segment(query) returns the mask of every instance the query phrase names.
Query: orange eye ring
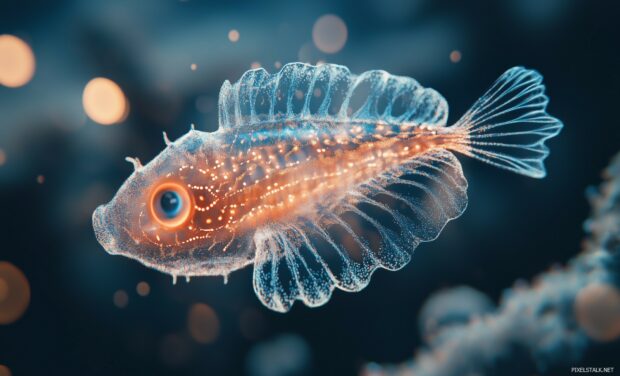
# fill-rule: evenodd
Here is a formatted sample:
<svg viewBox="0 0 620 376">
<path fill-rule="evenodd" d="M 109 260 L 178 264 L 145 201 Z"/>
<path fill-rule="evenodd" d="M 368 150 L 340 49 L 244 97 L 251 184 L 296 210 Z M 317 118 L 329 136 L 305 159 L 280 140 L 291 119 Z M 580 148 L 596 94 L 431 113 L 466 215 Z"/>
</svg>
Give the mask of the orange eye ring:
<svg viewBox="0 0 620 376">
<path fill-rule="evenodd" d="M 185 224 L 192 215 L 194 204 L 187 188 L 178 183 L 168 181 L 160 184 L 153 189 L 149 198 L 149 212 L 154 221 L 160 225 L 169 229 L 177 228 Z M 171 198 L 175 206 L 171 212 L 170 207 L 162 208 L 162 200 Z"/>
</svg>

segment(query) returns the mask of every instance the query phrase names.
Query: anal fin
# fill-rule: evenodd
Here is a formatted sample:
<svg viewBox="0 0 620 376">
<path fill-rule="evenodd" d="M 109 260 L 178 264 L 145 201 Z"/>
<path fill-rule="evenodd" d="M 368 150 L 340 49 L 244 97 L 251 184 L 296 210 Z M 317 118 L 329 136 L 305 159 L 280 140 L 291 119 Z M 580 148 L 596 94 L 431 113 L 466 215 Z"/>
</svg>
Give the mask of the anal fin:
<svg viewBox="0 0 620 376">
<path fill-rule="evenodd" d="M 426 153 L 347 192 L 344 197 L 328 205 L 316 204 L 316 215 L 300 217 L 294 221 L 285 223 L 273 223 L 257 230 L 254 236 L 256 251 L 254 270 L 254 288 L 261 301 L 270 308 L 282 312 L 288 311 L 296 299 L 312 307 L 326 303 L 335 287 L 348 291 L 359 291 L 368 284 L 373 272 L 378 268 L 397 270 L 403 267 L 410 261 L 412 252 L 420 243 L 435 240 L 448 221 L 457 217 L 465 210 L 467 203 L 467 182 L 463 175 L 460 164 L 453 154 L 441 148 Z"/>
</svg>

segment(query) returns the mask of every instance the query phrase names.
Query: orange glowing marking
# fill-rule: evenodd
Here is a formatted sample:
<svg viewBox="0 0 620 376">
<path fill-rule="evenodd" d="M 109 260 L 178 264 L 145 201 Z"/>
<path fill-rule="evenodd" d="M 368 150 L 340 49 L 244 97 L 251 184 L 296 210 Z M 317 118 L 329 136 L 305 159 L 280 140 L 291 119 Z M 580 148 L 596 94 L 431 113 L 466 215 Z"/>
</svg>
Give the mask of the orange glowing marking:
<svg viewBox="0 0 620 376">
<path fill-rule="evenodd" d="M 412 80 L 377 71 L 360 76 L 350 75 L 344 67 L 326 65 L 325 69 L 294 63 L 275 76 L 260 70 L 249 72 L 237 84 L 224 83 L 219 101 L 220 129 L 211 133 L 192 130 L 168 146 L 156 159 L 145 165 L 133 160 L 135 170 L 110 203 L 96 208 L 92 222 L 98 240 L 110 254 L 121 254 L 174 276 L 224 275 L 256 262 L 254 289 L 268 307 L 285 312 L 296 298 L 314 307 L 327 301 L 334 286 L 361 290 L 376 267 L 402 267 L 408 260 L 391 257 L 406 251 L 405 242 L 415 247 L 419 241 L 433 240 L 447 222 L 461 214 L 467 203 L 467 182 L 453 151 L 526 175 L 543 177 L 542 159 L 523 159 L 515 154 L 497 154 L 495 146 L 504 136 L 516 133 L 514 120 L 495 126 L 492 113 L 509 105 L 518 109 L 514 115 L 534 129 L 524 132 L 537 138 L 535 146 L 515 143 L 515 149 L 542 150 L 544 140 L 558 133 L 562 123 L 544 113 L 545 105 L 538 73 L 520 68 L 511 69 L 455 126 L 445 126 L 448 105 L 431 89 L 400 102 L 393 96 L 419 84 Z M 295 254 L 300 246 L 314 253 L 321 242 L 328 244 L 357 263 L 361 252 L 387 252 L 347 278 L 357 281 L 351 287 L 324 264 L 325 272 L 295 273 L 304 261 Z M 379 240 L 392 233 L 382 230 L 384 219 L 402 206 L 395 218 L 407 239 L 384 248 Z M 348 88 L 364 87 L 370 82 L 370 95 L 361 107 L 349 100 L 353 94 Z M 274 266 L 283 259 L 291 281 L 279 281 L 282 275 Z M 320 86 L 326 99 L 311 102 L 310 82 L 315 91 Z M 359 245 L 354 248 L 346 245 L 334 224 Z M 368 234 L 356 234 L 364 221 L 378 229 Z M 531 102 L 531 112 L 524 116 L 519 105 Z M 410 197 L 399 191 L 410 187 L 420 193 Z M 384 264 L 386 260 L 397 260 L 397 264 Z M 301 84 L 308 92 L 300 96 Z M 349 213 L 362 219 L 345 218 Z M 318 279 L 306 285 L 309 277 Z M 412 179 L 400 177 L 411 173 Z"/>
</svg>

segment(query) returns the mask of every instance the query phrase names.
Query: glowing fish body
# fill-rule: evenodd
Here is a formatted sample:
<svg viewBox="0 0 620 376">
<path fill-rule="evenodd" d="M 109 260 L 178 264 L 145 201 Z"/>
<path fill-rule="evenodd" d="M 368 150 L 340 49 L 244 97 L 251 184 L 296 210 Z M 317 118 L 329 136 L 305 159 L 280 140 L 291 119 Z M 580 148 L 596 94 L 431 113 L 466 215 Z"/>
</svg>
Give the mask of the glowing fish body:
<svg viewBox="0 0 620 376">
<path fill-rule="evenodd" d="M 546 113 L 547 100 L 539 73 L 519 67 L 506 71 L 455 125 L 446 128 L 448 109 L 445 99 L 432 89 L 422 87 L 415 80 L 376 70 L 353 76 L 346 67 L 326 64 L 318 67 L 294 62 L 272 76 L 262 69 L 248 71 L 232 86 L 227 80 L 221 89 L 219 101 L 220 129 L 212 134 L 193 130 L 173 143 L 166 139 L 167 148 L 144 167 L 135 160 L 135 170 L 109 204 L 98 207 L 92 217 L 97 239 L 109 254 L 121 254 L 173 276 L 226 275 L 233 271 L 254 263 L 254 288 L 261 301 L 272 310 L 287 311 L 296 299 L 311 307 L 327 303 L 335 286 L 345 291 L 358 291 L 365 287 L 377 267 L 396 270 L 407 264 L 418 243 L 435 239 L 448 221 L 459 216 L 467 206 L 467 182 L 452 150 L 521 174 L 539 178 L 545 175 L 543 160 L 549 153 L 543 142 L 559 133 L 563 124 Z"/>
</svg>

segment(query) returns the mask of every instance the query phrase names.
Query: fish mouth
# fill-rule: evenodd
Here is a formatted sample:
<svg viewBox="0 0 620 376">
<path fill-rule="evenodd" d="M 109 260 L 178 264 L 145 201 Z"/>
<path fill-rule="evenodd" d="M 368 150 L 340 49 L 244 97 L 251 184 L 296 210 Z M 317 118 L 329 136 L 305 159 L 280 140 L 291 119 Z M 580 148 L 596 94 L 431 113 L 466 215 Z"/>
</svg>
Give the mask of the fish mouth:
<svg viewBox="0 0 620 376">
<path fill-rule="evenodd" d="M 106 213 L 106 209 L 105 205 L 99 205 L 93 213 L 92 221 L 96 239 L 108 254 L 119 254 L 116 238 L 117 232 L 113 224 L 111 224 Z"/>
</svg>

